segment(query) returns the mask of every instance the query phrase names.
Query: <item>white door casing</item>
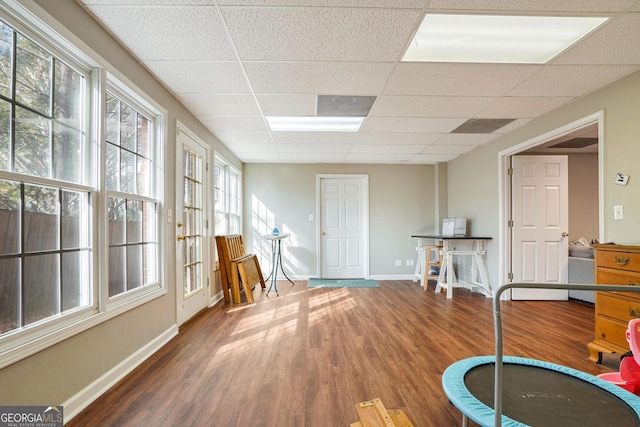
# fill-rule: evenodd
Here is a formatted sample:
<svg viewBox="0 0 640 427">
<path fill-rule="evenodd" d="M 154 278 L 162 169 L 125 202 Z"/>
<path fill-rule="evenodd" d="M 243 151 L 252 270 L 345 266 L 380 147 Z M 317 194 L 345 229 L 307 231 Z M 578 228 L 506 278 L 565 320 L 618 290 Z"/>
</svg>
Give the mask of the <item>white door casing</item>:
<svg viewBox="0 0 640 427">
<path fill-rule="evenodd" d="M 513 166 L 512 200 L 513 240 L 513 282 L 558 283 L 566 283 L 568 278 L 567 268 L 568 262 L 568 167 L 567 156 L 512 156 Z M 568 300 L 568 292 L 564 290 L 527 289 L 512 289 L 512 300 Z"/>
<path fill-rule="evenodd" d="M 208 149 L 203 142 L 182 125 L 178 124 L 177 128 L 176 161 L 176 278 L 177 325 L 181 325 L 207 306 L 209 298 L 209 249 L 207 196 L 208 192 L 208 173 L 207 169 L 208 155 Z"/>
<path fill-rule="evenodd" d="M 368 278 L 368 175 L 319 175 L 317 179 L 319 196 L 319 238 L 320 248 L 319 253 L 320 277 L 332 279 Z"/>
</svg>

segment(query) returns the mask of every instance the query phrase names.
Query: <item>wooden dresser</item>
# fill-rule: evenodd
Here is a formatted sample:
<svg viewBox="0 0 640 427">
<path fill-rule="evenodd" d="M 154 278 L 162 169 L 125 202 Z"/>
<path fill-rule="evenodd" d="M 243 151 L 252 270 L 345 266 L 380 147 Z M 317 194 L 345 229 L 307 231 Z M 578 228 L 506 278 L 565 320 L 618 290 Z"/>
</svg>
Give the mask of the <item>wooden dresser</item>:
<svg viewBox="0 0 640 427">
<path fill-rule="evenodd" d="M 603 353 L 615 353 L 622 354 L 630 350 L 625 337 L 629 319 L 640 317 L 640 294 L 636 293 L 602 292 L 596 292 L 595 305 L 595 339 L 587 345 L 590 353 L 589 359 L 597 363 L 601 363 Z M 594 244 L 595 270 L 595 284 L 602 284 L 640 286 L 640 246 L 627 246 L 611 244 Z"/>
</svg>

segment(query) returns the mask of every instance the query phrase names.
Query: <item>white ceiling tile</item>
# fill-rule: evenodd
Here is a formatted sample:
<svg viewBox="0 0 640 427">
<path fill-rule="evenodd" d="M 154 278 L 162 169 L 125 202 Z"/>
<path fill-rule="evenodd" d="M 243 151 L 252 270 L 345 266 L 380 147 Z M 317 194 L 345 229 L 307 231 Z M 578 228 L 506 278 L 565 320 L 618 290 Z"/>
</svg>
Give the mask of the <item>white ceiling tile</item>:
<svg viewBox="0 0 640 427">
<path fill-rule="evenodd" d="M 357 133 L 353 132 L 272 132 L 271 134 L 274 141 L 278 143 L 289 143 L 312 144 L 353 144 L 357 138 Z"/>
<path fill-rule="evenodd" d="M 447 134 L 433 145 L 452 145 L 475 146 L 482 145 L 487 143 L 495 139 L 501 135 L 498 134 Z"/>
<path fill-rule="evenodd" d="M 277 153 L 278 151 L 274 143 L 233 143 L 229 148 L 233 149 L 234 153 L 244 154 L 247 153 L 258 153 L 262 154 L 269 153 Z"/>
<path fill-rule="evenodd" d="M 226 145 L 234 144 L 255 143 L 273 143 L 270 132 L 266 131 L 219 131 L 214 134 Z"/>
<path fill-rule="evenodd" d="M 266 116 L 312 116 L 316 114 L 317 95 L 258 95 L 257 98 L 263 113 Z"/>
<path fill-rule="evenodd" d="M 443 163 L 455 159 L 459 155 L 451 154 L 417 154 L 409 159 L 409 163 L 425 163 L 429 164 L 434 163 Z"/>
<path fill-rule="evenodd" d="M 337 95 L 376 95 L 381 91 L 393 68 L 393 64 L 387 63 L 331 62 L 249 62 L 244 64 L 255 94 L 314 94 Z"/>
<path fill-rule="evenodd" d="M 319 143 L 315 144 L 311 143 L 276 143 L 277 150 L 281 153 L 348 153 L 350 150 L 350 145 L 334 144 L 325 144 Z"/>
<path fill-rule="evenodd" d="M 573 97 L 547 96 L 534 96 L 530 97 L 506 97 L 498 98 L 488 106 L 477 113 L 474 117 L 481 118 L 533 118 L 559 107 L 575 98 Z"/>
<path fill-rule="evenodd" d="M 593 34 L 565 52 L 551 63 L 554 64 L 640 64 L 640 14 L 632 14 L 613 18 L 597 30 Z"/>
<path fill-rule="evenodd" d="M 506 134 L 528 123 L 534 119 L 518 119 L 514 121 L 495 131 L 494 133 L 497 134 Z"/>
<path fill-rule="evenodd" d="M 407 161 L 415 155 L 407 153 L 355 153 L 347 155 L 346 161 L 353 163 L 403 163 Z"/>
<path fill-rule="evenodd" d="M 428 145 L 432 144 L 444 136 L 444 133 L 421 133 L 399 132 L 395 133 L 387 132 L 358 132 L 356 142 L 360 144 L 400 144 L 423 145 Z"/>
<path fill-rule="evenodd" d="M 448 133 L 466 121 L 465 119 L 453 118 L 422 118 L 384 117 L 368 117 L 362 127 L 362 130 L 366 132 L 396 132 L 429 133 Z"/>
<path fill-rule="evenodd" d="M 439 145 L 435 144 L 428 147 L 421 151 L 421 154 L 436 154 L 459 155 L 464 154 L 470 151 L 476 147 L 476 145 Z"/>
<path fill-rule="evenodd" d="M 361 144 L 357 144 L 352 146 L 350 153 L 367 153 L 378 154 L 391 153 L 416 154 L 421 152 L 425 148 L 426 144 L 420 145 L 394 144 L 379 144 L 369 145 Z"/>
<path fill-rule="evenodd" d="M 428 6 L 433 9 L 449 9 L 453 11 L 457 10 L 498 11 L 529 12 L 535 12 L 539 11 L 550 12 L 621 12 L 626 10 L 633 4 L 635 0 L 567 0 L 560 1 L 554 0 L 540 0 L 524 1 L 502 0 L 432 0 Z"/>
<path fill-rule="evenodd" d="M 295 153 L 289 152 L 287 153 L 280 153 L 279 155 L 283 162 L 294 163 L 343 163 L 345 160 L 347 155 L 344 153 L 313 153 L 310 157 L 309 153 Z"/>
<path fill-rule="evenodd" d="M 206 126 L 212 129 L 216 129 L 218 131 L 236 131 L 240 130 L 249 131 L 267 131 L 268 129 L 267 125 L 262 117 L 248 117 L 226 116 L 217 116 L 201 115 L 196 117 Z"/>
<path fill-rule="evenodd" d="M 81 3 L 88 5 L 133 5 L 156 6 L 181 5 L 191 5 L 195 6 L 208 5 L 215 5 L 217 0 L 80 0 Z"/>
<path fill-rule="evenodd" d="M 245 94 L 252 92 L 238 62 L 188 61 L 149 61 L 145 63 L 149 70 L 176 93 L 232 93 Z"/>
<path fill-rule="evenodd" d="M 223 7 L 222 12 L 230 33 L 235 42 L 241 60 L 246 61 L 260 60 L 270 61 L 372 61 L 395 62 L 403 52 L 421 15 L 419 11 L 390 9 L 306 8 Z"/>
<path fill-rule="evenodd" d="M 187 7 L 147 7 L 143 6 L 121 7 L 96 5 L 88 7 L 122 43 L 126 45 L 141 60 L 235 60 L 235 55 L 220 16 L 215 6 Z"/>
<path fill-rule="evenodd" d="M 638 66 L 610 66 L 548 65 L 536 74 L 509 91 L 508 96 L 580 96 L 612 82 L 638 69 Z"/>
<path fill-rule="evenodd" d="M 493 97 L 449 97 L 438 96 L 434 97 L 430 96 L 379 96 L 371 109 L 369 116 L 406 117 L 470 117 L 474 115 L 497 99 Z"/>
<path fill-rule="evenodd" d="M 387 95 L 427 95 L 456 96 L 502 96 L 515 86 L 541 69 L 542 65 L 488 64 L 436 63 L 400 63 L 394 71 L 383 93 Z"/>
<path fill-rule="evenodd" d="M 216 94 L 206 93 L 185 93 L 177 95 L 189 110 L 196 115 L 226 115 L 249 116 L 260 116 L 260 111 L 253 95 Z"/>
<path fill-rule="evenodd" d="M 219 0 L 218 3 L 222 6 L 230 5 L 235 6 L 271 6 L 326 7 L 355 8 L 361 7 L 366 8 L 422 8 L 427 0 L 377 0 L 373 2 L 370 0 Z"/>
<path fill-rule="evenodd" d="M 282 163 L 281 157 L 279 153 L 242 153 L 239 157 L 242 162 L 247 163 Z"/>
</svg>

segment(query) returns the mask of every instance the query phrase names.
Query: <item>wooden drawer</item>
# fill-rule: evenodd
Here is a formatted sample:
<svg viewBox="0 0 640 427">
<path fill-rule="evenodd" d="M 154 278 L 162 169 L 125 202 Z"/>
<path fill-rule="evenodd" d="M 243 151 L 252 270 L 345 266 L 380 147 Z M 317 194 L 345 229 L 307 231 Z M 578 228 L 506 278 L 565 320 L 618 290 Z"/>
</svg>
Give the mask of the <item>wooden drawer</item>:
<svg viewBox="0 0 640 427">
<path fill-rule="evenodd" d="M 601 284 L 623 285 L 640 286 L 640 273 L 636 272 L 618 270 L 600 267 L 596 271 L 596 283 Z M 640 298 L 640 294 L 636 295 Z"/>
<path fill-rule="evenodd" d="M 626 340 L 626 331 L 628 327 L 628 324 L 607 318 L 597 317 L 596 322 L 595 334 L 596 338 L 602 339 L 624 348 L 629 348 L 629 344 Z"/>
<path fill-rule="evenodd" d="M 640 271 L 640 253 L 633 253 L 618 251 L 598 251 L 596 261 L 597 267 L 603 267 L 628 271 Z"/>
<path fill-rule="evenodd" d="M 640 300 L 631 299 L 622 297 L 618 294 L 600 292 L 596 294 L 596 309 L 599 316 L 606 316 L 621 321 L 626 325 L 628 321 L 637 316 L 640 316 Z"/>
</svg>

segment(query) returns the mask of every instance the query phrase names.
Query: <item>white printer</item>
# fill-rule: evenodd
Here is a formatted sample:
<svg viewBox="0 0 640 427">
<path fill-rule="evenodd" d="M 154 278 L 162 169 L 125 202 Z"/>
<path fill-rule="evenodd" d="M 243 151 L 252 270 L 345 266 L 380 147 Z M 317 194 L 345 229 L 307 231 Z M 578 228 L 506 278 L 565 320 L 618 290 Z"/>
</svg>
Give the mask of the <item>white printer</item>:
<svg viewBox="0 0 640 427">
<path fill-rule="evenodd" d="M 443 220 L 442 233 L 442 237 L 446 237 L 467 236 L 467 222 L 466 218 L 455 218 L 447 218 Z"/>
</svg>

